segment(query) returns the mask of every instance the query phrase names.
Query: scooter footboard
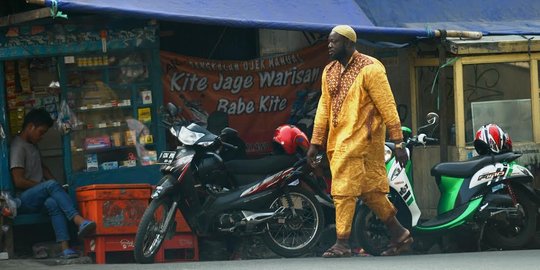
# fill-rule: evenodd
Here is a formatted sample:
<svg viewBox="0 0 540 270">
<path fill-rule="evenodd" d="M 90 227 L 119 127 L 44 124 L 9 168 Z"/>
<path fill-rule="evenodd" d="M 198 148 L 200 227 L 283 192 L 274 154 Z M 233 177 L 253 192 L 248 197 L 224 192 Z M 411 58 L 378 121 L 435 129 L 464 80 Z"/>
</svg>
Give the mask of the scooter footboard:
<svg viewBox="0 0 540 270">
<path fill-rule="evenodd" d="M 420 224 L 414 228 L 420 231 L 437 231 L 442 230 L 451 229 L 458 226 L 464 224 L 468 220 L 475 214 L 483 199 L 481 197 L 476 199 L 465 204 L 463 204 L 447 212 L 440 214 L 434 218 Z"/>
</svg>

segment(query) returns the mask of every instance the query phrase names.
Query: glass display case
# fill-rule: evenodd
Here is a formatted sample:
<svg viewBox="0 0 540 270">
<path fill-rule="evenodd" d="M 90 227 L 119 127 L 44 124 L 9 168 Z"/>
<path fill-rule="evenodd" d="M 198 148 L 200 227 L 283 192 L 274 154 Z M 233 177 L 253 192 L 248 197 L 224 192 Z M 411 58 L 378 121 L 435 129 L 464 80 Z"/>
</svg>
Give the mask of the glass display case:
<svg viewBox="0 0 540 270">
<path fill-rule="evenodd" d="M 9 154 L 9 141 L 21 128 L 25 113 L 36 107 L 45 107 L 55 121 L 55 125 L 49 131 L 39 145 L 43 160 L 60 182 L 70 185 L 68 191 L 75 199 L 75 190 L 79 187 L 97 184 L 131 184 L 140 183 L 155 184 L 161 177 L 158 164 L 153 165 L 157 156 L 165 147 L 165 130 L 158 125 L 157 112 L 163 101 L 158 30 L 159 26 L 155 20 L 122 19 L 97 16 L 84 16 L 84 19 L 71 19 L 65 22 L 46 21 L 42 24 L 23 25 L 10 27 L 11 33 L 0 40 L 0 92 L 4 97 L 0 101 L 3 110 L 0 114 L 0 131 L 5 130 L 5 139 L 0 141 L 0 149 Z M 0 185 L 12 189 L 8 158 L 0 159 Z"/>
<path fill-rule="evenodd" d="M 72 173 L 117 170 L 123 168 L 153 165 L 157 160 L 157 151 L 155 141 L 157 128 L 155 124 L 155 98 L 152 94 L 153 84 L 151 71 L 152 56 L 151 51 L 130 51 L 129 52 L 92 54 L 63 57 L 63 69 L 65 81 L 63 82 L 64 102 L 61 106 L 59 117 L 69 124 L 65 127 L 71 155 L 70 165 L 66 166 L 67 173 Z"/>
</svg>

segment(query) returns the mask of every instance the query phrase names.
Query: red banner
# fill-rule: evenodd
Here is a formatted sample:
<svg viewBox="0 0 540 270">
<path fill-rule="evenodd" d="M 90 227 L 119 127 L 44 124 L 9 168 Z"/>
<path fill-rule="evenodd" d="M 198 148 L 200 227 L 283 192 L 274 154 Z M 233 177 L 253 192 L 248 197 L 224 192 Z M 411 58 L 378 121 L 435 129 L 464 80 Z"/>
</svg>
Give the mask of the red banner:
<svg viewBox="0 0 540 270">
<path fill-rule="evenodd" d="M 286 123 L 296 124 L 302 116 L 298 116 L 300 109 L 305 108 L 305 97 L 320 93 L 320 85 L 321 77 L 325 64 L 329 61 L 325 42 L 290 54 L 244 61 L 218 61 L 184 56 L 166 52 L 161 52 L 161 64 L 163 73 L 164 99 L 165 103 L 171 102 L 182 108 L 184 116 L 188 119 L 208 125 L 208 129 L 216 133 L 211 127 L 228 125 L 238 131 L 242 139 L 247 143 L 247 152 L 253 154 L 269 152 L 271 148 L 271 141 L 275 128 Z M 312 100 L 310 111 L 314 106 Z"/>
</svg>

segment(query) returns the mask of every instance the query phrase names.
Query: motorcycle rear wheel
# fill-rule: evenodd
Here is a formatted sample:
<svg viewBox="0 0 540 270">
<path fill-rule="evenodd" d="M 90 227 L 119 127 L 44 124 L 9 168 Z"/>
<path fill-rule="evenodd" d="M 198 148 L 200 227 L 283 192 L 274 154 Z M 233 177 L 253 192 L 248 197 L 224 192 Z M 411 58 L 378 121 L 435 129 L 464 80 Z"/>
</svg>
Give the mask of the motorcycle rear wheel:
<svg viewBox="0 0 540 270">
<path fill-rule="evenodd" d="M 485 235 L 486 240 L 492 245 L 498 248 L 505 249 L 517 249 L 525 247 L 534 237 L 536 229 L 537 208 L 534 203 L 525 192 L 518 188 L 514 188 L 517 202 L 522 206 L 522 212 L 523 216 L 521 224 L 510 224 L 507 226 L 501 226 L 501 223 L 488 222 L 486 226 Z M 502 207 L 510 207 L 510 205 L 499 205 Z"/>
<path fill-rule="evenodd" d="M 297 257 L 307 253 L 318 243 L 321 234 L 324 227 L 324 214 L 321 205 L 313 195 L 304 189 L 297 187 L 290 187 L 289 193 L 292 203 L 297 215 L 294 217 L 285 195 L 280 196 L 273 201 L 269 208 L 275 211 L 281 207 L 285 207 L 283 214 L 269 220 L 266 225 L 267 227 L 263 236 L 263 240 L 266 246 L 275 253 L 284 257 Z"/>
<path fill-rule="evenodd" d="M 164 224 L 166 216 L 172 204 L 169 199 L 164 197 L 156 200 L 152 200 L 150 204 L 144 213 L 139 224 L 135 240 L 134 256 L 137 263 L 145 264 L 154 262 L 154 258 L 165 239 L 166 235 L 169 230 L 165 230 L 165 233 L 160 234 L 159 231 L 164 226 L 170 227 L 174 222 L 174 215 L 169 224 Z"/>
</svg>

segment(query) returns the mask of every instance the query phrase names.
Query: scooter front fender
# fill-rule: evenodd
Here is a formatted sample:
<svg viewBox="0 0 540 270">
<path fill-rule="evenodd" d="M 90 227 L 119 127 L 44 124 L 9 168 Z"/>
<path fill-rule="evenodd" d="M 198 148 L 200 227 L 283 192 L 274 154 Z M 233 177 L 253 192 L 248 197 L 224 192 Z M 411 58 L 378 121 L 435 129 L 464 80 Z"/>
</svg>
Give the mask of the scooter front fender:
<svg viewBox="0 0 540 270">
<path fill-rule="evenodd" d="M 403 201 L 404 205 L 410 213 L 411 217 L 411 222 L 410 226 L 412 227 L 416 226 L 419 220 L 421 215 L 421 211 L 418 206 L 416 200 L 412 184 L 410 181 L 405 169 L 402 169 L 400 165 L 396 162 L 393 162 L 389 169 L 387 173 L 387 178 L 389 181 L 390 190 L 391 189 L 395 191 L 396 196 L 399 196 L 399 199 Z"/>
</svg>

